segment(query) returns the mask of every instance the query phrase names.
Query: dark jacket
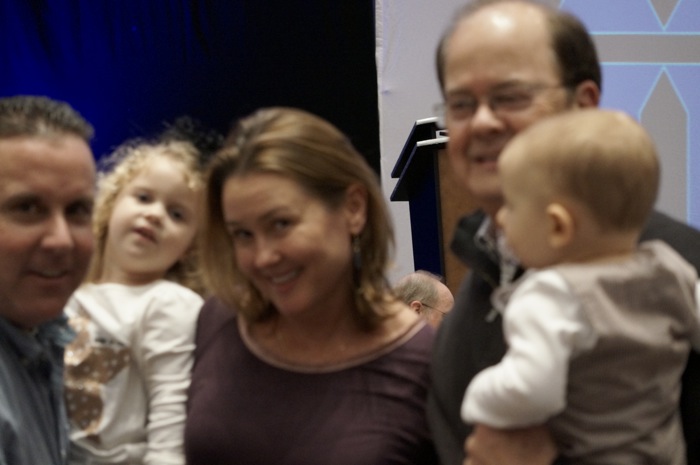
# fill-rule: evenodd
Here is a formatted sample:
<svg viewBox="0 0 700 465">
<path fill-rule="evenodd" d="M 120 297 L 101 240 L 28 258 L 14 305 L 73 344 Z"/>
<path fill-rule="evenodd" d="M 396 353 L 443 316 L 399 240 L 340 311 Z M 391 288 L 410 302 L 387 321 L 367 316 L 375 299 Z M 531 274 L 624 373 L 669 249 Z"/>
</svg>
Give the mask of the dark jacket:
<svg viewBox="0 0 700 465">
<path fill-rule="evenodd" d="M 433 385 L 429 394 L 428 417 L 433 437 L 442 465 L 461 465 L 464 455 L 463 451 L 464 441 L 472 429 L 461 420 L 460 409 L 466 387 L 474 376 L 483 369 L 499 362 L 506 350 L 500 316 L 491 312 L 490 296 L 500 280 L 500 268 L 498 263 L 475 245 L 474 237 L 485 216 L 484 212 L 478 212 L 460 219 L 452 243 L 452 250 L 470 269 L 455 297 L 454 309 L 445 318 L 440 327 L 433 351 L 432 372 Z M 681 399 L 681 411 L 687 447 L 688 465 L 700 465 L 700 353 L 691 353 L 683 379 L 683 389 Z M 640 240 L 659 239 L 665 241 L 678 252 L 700 272 L 700 231 L 659 212 L 653 212 Z"/>
</svg>

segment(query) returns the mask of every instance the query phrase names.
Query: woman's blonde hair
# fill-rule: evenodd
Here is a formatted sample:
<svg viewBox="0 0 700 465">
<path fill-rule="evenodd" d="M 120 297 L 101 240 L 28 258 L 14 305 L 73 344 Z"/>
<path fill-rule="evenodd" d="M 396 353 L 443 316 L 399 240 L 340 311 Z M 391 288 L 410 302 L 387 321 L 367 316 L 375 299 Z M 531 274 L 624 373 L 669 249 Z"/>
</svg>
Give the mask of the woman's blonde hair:
<svg viewBox="0 0 700 465">
<path fill-rule="evenodd" d="M 222 213 L 222 193 L 226 180 L 234 176 L 243 176 L 254 173 L 271 173 L 283 176 L 296 182 L 307 192 L 333 210 L 340 209 L 349 186 L 358 185 L 367 190 L 367 220 L 363 231 L 355 238 L 347 237 L 355 243 L 355 317 L 362 327 L 371 328 L 384 317 L 379 309 L 389 300 L 393 298 L 385 273 L 394 244 L 393 229 L 377 176 L 341 131 L 325 120 L 301 110 L 290 108 L 265 108 L 240 121 L 227 138 L 222 148 L 214 157 L 208 171 L 202 237 L 202 260 L 205 282 L 208 288 L 226 303 L 234 307 L 249 321 L 257 321 L 273 315 L 276 311 L 239 269 L 235 260 L 232 240 L 226 229 Z"/>
<path fill-rule="evenodd" d="M 164 157 L 182 166 L 189 188 L 195 191 L 203 190 L 203 171 L 201 167 L 199 151 L 190 142 L 178 140 L 152 141 L 133 140 L 120 145 L 110 156 L 100 161 L 100 172 L 98 178 L 98 189 L 93 217 L 93 231 L 95 239 L 95 248 L 85 282 L 99 283 L 103 274 L 105 264 L 104 260 L 110 219 L 118 197 L 124 187 L 144 170 L 155 157 Z M 183 285 L 201 294 L 204 293 L 203 281 L 198 263 L 198 240 L 194 240 L 187 253 L 166 272 L 165 278 Z"/>
</svg>

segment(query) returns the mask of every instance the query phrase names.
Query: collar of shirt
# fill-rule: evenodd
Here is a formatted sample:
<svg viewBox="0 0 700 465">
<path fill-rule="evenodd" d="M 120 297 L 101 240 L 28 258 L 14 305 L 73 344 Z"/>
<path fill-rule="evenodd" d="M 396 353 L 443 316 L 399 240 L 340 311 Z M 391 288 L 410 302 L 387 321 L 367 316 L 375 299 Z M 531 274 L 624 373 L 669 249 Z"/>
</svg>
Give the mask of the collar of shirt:
<svg viewBox="0 0 700 465">
<path fill-rule="evenodd" d="M 489 216 L 486 216 L 474 236 L 474 241 L 477 247 L 487 254 L 498 263 L 500 260 L 495 229 L 496 229 L 494 224 Z"/>
<path fill-rule="evenodd" d="M 475 242 L 478 247 L 494 259 L 500 265 L 500 285 L 504 285 L 513 281 L 519 266 L 519 262 L 506 242 L 505 236 L 501 229 L 497 228 L 490 217 L 486 216 L 475 236 Z"/>
<path fill-rule="evenodd" d="M 520 265 L 519 261 L 507 243 L 506 237 L 499 228 L 496 232 L 496 244 L 500 259 L 500 266 L 501 270 L 500 281 L 501 286 L 511 283 L 514 279 Z"/>
<path fill-rule="evenodd" d="M 68 324 L 66 316 L 62 316 L 41 325 L 34 330 L 24 330 L 13 325 L 7 320 L 0 318 L 0 333 L 9 342 L 11 347 L 15 350 L 18 357 L 25 364 L 41 363 L 46 357 L 47 350 L 51 354 L 54 348 L 64 348 L 75 336 L 75 334 Z"/>
</svg>

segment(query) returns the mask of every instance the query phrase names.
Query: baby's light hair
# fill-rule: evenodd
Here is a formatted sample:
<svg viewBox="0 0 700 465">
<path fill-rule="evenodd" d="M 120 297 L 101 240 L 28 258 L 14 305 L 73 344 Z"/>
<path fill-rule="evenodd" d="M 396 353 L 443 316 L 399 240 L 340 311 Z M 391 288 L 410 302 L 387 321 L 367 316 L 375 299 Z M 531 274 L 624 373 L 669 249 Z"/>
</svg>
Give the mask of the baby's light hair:
<svg viewBox="0 0 700 465">
<path fill-rule="evenodd" d="M 109 222 L 119 195 L 126 185 L 145 169 L 155 157 L 165 157 L 172 161 L 181 165 L 189 188 L 197 192 L 203 190 L 203 171 L 199 152 L 190 142 L 182 140 L 164 140 L 152 141 L 136 139 L 125 142 L 110 155 L 99 162 L 98 189 L 93 217 L 93 231 L 95 239 L 95 247 L 90 267 L 85 282 L 100 282 L 104 271 L 104 260 L 108 235 Z M 203 295 L 204 289 L 200 270 L 198 265 L 199 259 L 198 240 L 195 239 L 185 255 L 165 273 L 165 278 L 185 286 Z"/>
<path fill-rule="evenodd" d="M 622 112 L 596 109 L 585 109 L 550 117 L 530 127 L 513 140 L 509 149 L 522 151 L 523 169 L 542 170 L 541 183 L 549 188 L 551 194 L 567 196 L 585 205 L 603 230 L 629 231 L 642 229 L 654 206 L 659 186 L 660 166 L 655 146 L 650 136 L 638 122 Z"/>
</svg>

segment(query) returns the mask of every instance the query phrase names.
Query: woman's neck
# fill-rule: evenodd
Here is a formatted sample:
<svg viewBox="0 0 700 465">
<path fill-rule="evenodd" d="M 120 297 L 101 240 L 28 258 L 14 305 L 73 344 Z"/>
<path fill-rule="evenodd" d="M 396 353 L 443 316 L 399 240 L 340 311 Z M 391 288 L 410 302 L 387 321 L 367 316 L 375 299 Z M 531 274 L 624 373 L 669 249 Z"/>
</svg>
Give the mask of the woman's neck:
<svg viewBox="0 0 700 465">
<path fill-rule="evenodd" d="M 414 322 L 412 313 L 406 308 L 406 313 L 398 312 L 385 320 L 374 330 L 364 330 L 358 323 L 351 312 L 345 312 L 320 316 L 312 321 L 308 318 L 294 318 L 277 314 L 270 318 L 261 322 L 251 324 L 241 323 L 251 342 L 274 358 L 288 363 L 312 366 L 321 366 L 346 362 L 371 352 L 396 337 Z"/>
</svg>

